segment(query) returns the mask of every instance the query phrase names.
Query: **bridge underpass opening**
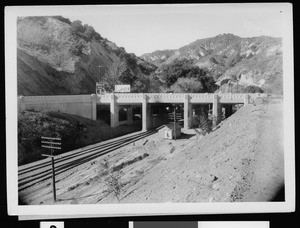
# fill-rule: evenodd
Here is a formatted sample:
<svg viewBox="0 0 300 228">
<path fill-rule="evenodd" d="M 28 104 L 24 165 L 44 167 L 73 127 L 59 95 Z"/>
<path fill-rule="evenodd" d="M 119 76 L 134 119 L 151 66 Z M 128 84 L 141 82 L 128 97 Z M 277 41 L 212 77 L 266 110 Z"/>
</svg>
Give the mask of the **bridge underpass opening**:
<svg viewBox="0 0 300 228">
<path fill-rule="evenodd" d="M 119 105 L 118 107 L 119 111 L 118 116 L 118 126 L 123 125 L 132 125 L 137 124 L 141 125 L 141 115 L 142 117 L 141 110 L 141 106 L 139 105 Z"/>
<path fill-rule="evenodd" d="M 125 125 L 135 125 L 139 131 L 142 127 L 142 111 L 141 105 L 118 105 L 117 108 L 117 112 L 114 114 L 116 115 L 114 119 L 115 121 L 113 128 L 114 127 Z M 110 104 L 97 104 L 97 120 L 103 121 L 107 124 L 111 126 L 111 116 L 112 118 Z"/>
<path fill-rule="evenodd" d="M 128 125 L 128 126 L 133 125 L 136 127 L 138 126 L 138 130 L 141 130 L 142 126 L 142 109 L 141 105 L 118 105 L 118 111 L 117 126 Z"/>
<path fill-rule="evenodd" d="M 245 104 L 222 104 L 221 107 L 222 116 L 221 120 L 223 120 L 229 117 L 233 114 L 240 108 Z"/>
<path fill-rule="evenodd" d="M 197 104 L 192 104 L 192 118 L 190 128 L 197 128 L 201 126 L 201 122 L 205 121 L 209 121 L 213 124 L 217 124 L 225 119 L 229 117 L 237 111 L 244 104 L 219 104 L 220 106 L 217 112 L 219 113 L 218 116 L 219 114 L 218 120 L 216 120 L 217 116 L 214 116 L 213 109 L 213 104 L 211 103 L 201 103 Z"/>
<path fill-rule="evenodd" d="M 172 122 L 173 124 L 174 120 L 174 107 L 176 110 L 176 122 L 180 123 L 183 128 L 184 124 L 183 122 L 184 117 L 183 104 L 181 103 L 152 103 L 147 105 L 149 108 L 147 114 L 147 130 L 154 128 L 157 128 L 163 125 Z"/>
<path fill-rule="evenodd" d="M 213 121 L 213 117 L 212 104 L 210 103 L 201 103 L 197 104 L 192 104 L 192 117 L 191 124 L 190 128 L 197 128 L 201 125 L 200 122 L 204 120 L 205 121 Z"/>
</svg>

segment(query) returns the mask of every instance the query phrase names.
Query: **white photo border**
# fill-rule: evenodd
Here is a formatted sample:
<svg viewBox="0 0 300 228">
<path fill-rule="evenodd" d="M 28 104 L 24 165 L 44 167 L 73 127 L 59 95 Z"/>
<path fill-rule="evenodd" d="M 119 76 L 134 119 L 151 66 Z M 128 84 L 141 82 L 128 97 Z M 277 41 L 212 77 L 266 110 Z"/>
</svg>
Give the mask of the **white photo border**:
<svg viewBox="0 0 300 228">
<path fill-rule="evenodd" d="M 17 56 L 16 24 L 17 17 L 24 16 L 58 15 L 79 14 L 85 12 L 94 13 L 98 9 L 105 9 L 107 13 L 114 9 L 122 11 L 123 6 L 69 6 L 13 6 L 5 8 L 5 78 L 6 100 L 6 141 L 7 149 L 6 153 L 7 175 L 7 202 L 9 215 L 17 215 L 25 218 L 29 216 L 53 216 L 57 218 L 62 217 L 100 217 L 123 216 L 167 215 L 208 214 L 249 213 L 260 213 L 291 212 L 295 210 L 295 149 L 294 126 L 294 81 L 293 48 L 293 31 L 292 4 L 288 3 L 245 3 L 241 4 L 226 4 L 226 7 L 249 7 L 262 9 L 263 8 L 273 7 L 282 11 L 283 57 L 284 99 L 284 148 L 285 202 L 266 202 L 202 203 L 190 203 L 124 204 L 66 205 L 18 205 L 17 144 Z M 224 4 L 200 4 L 204 7 L 221 8 L 225 6 Z M 180 10 L 188 5 L 183 4 L 179 5 L 170 5 Z M 143 5 L 133 5 L 130 7 L 143 7 Z M 157 5 L 146 5 L 149 9 Z M 165 7 L 171 6 L 169 5 L 162 5 Z"/>
</svg>

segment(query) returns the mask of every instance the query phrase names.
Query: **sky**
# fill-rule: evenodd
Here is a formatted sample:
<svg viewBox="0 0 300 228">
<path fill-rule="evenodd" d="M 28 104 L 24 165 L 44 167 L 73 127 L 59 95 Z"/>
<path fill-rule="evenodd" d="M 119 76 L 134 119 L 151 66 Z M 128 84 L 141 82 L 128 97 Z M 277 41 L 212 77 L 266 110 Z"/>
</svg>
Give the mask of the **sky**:
<svg viewBox="0 0 300 228">
<path fill-rule="evenodd" d="M 108 7 L 102 6 L 96 7 L 92 10 L 83 11 L 75 15 L 64 14 L 72 21 L 79 20 L 94 27 L 99 34 L 120 46 L 125 48 L 127 52 L 134 53 L 139 56 L 139 55 L 157 50 L 172 49 L 176 49 L 188 44 L 198 39 L 211 37 L 225 33 L 231 33 L 243 37 L 251 37 L 265 35 L 277 37 L 281 37 L 281 9 L 268 4 L 244 5 L 246 4 L 232 5 L 168 5 L 120 6 Z"/>
<path fill-rule="evenodd" d="M 48 7 L 46 13 L 36 8 L 37 13 L 43 15 L 61 15 L 68 18 L 72 21 L 79 20 L 84 24 L 92 25 L 100 35 L 117 44 L 117 46 L 125 48 L 127 52 L 134 53 L 139 56 L 142 54 L 165 49 L 176 49 L 188 44 L 198 39 L 213 37 L 220 34 L 229 33 L 243 37 L 251 37 L 264 35 L 276 37 L 281 37 L 282 23 L 281 16 L 283 7 L 279 4 L 270 3 L 246 4 L 176 4 L 154 5 L 123 5 L 107 6 L 103 5 L 87 6 L 72 6 Z"/>
</svg>

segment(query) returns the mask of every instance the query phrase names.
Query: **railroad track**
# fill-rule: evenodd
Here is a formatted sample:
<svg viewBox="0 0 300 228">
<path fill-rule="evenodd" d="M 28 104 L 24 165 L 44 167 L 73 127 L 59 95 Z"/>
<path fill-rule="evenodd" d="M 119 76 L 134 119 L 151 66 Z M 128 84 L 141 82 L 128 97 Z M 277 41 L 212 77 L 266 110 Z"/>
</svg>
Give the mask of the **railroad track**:
<svg viewBox="0 0 300 228">
<path fill-rule="evenodd" d="M 99 143 L 94 146 L 88 146 L 85 150 L 84 148 L 77 150 L 65 153 L 60 155 L 55 158 L 55 171 L 56 175 L 63 173 L 73 168 L 85 163 L 93 160 L 101 156 L 111 152 L 129 144 L 144 138 L 153 134 L 157 132 L 157 129 L 145 132 L 139 133 L 125 137 L 120 138 L 113 140 L 109 140 L 109 142 L 103 142 Z M 46 180 L 52 177 L 52 172 L 51 161 L 48 159 L 44 159 L 39 161 L 24 165 L 18 168 L 18 188 L 19 192 L 25 189 L 38 183 Z"/>
</svg>

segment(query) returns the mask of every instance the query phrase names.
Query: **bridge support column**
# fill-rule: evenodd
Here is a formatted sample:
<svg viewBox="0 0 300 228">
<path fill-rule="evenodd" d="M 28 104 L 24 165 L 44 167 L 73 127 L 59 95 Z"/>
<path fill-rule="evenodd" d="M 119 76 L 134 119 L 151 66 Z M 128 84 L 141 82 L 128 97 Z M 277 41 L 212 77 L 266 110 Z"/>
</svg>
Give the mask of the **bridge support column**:
<svg viewBox="0 0 300 228">
<path fill-rule="evenodd" d="M 249 94 L 245 94 L 244 97 L 244 105 L 248 105 L 249 103 Z"/>
<path fill-rule="evenodd" d="M 93 120 L 97 120 L 97 105 L 96 107 L 97 98 L 96 94 L 92 94 L 91 97 L 91 119 Z"/>
<path fill-rule="evenodd" d="M 215 126 L 221 121 L 222 113 L 222 107 L 220 102 L 219 104 L 219 99 L 217 94 L 214 94 L 213 97 L 213 126 Z"/>
<path fill-rule="evenodd" d="M 133 107 L 131 106 L 130 105 L 127 109 L 127 122 L 128 126 L 130 123 L 131 125 L 133 121 L 131 120 L 133 119 L 132 112 Z"/>
<path fill-rule="evenodd" d="M 184 104 L 184 129 L 186 130 L 191 127 L 192 123 L 192 105 L 193 104 L 189 103 L 189 95 L 185 95 Z"/>
<path fill-rule="evenodd" d="M 110 109 L 110 119 L 111 127 L 116 127 L 118 126 L 119 118 L 119 109 L 117 104 L 116 103 L 116 98 L 114 94 L 111 94 Z"/>
<path fill-rule="evenodd" d="M 147 97 L 144 93 L 143 95 L 142 104 L 142 131 L 146 131 L 148 130 L 148 126 L 147 122 L 148 122 L 147 120 L 148 116 L 147 112 L 149 111 L 149 108 L 147 104 Z"/>
</svg>

